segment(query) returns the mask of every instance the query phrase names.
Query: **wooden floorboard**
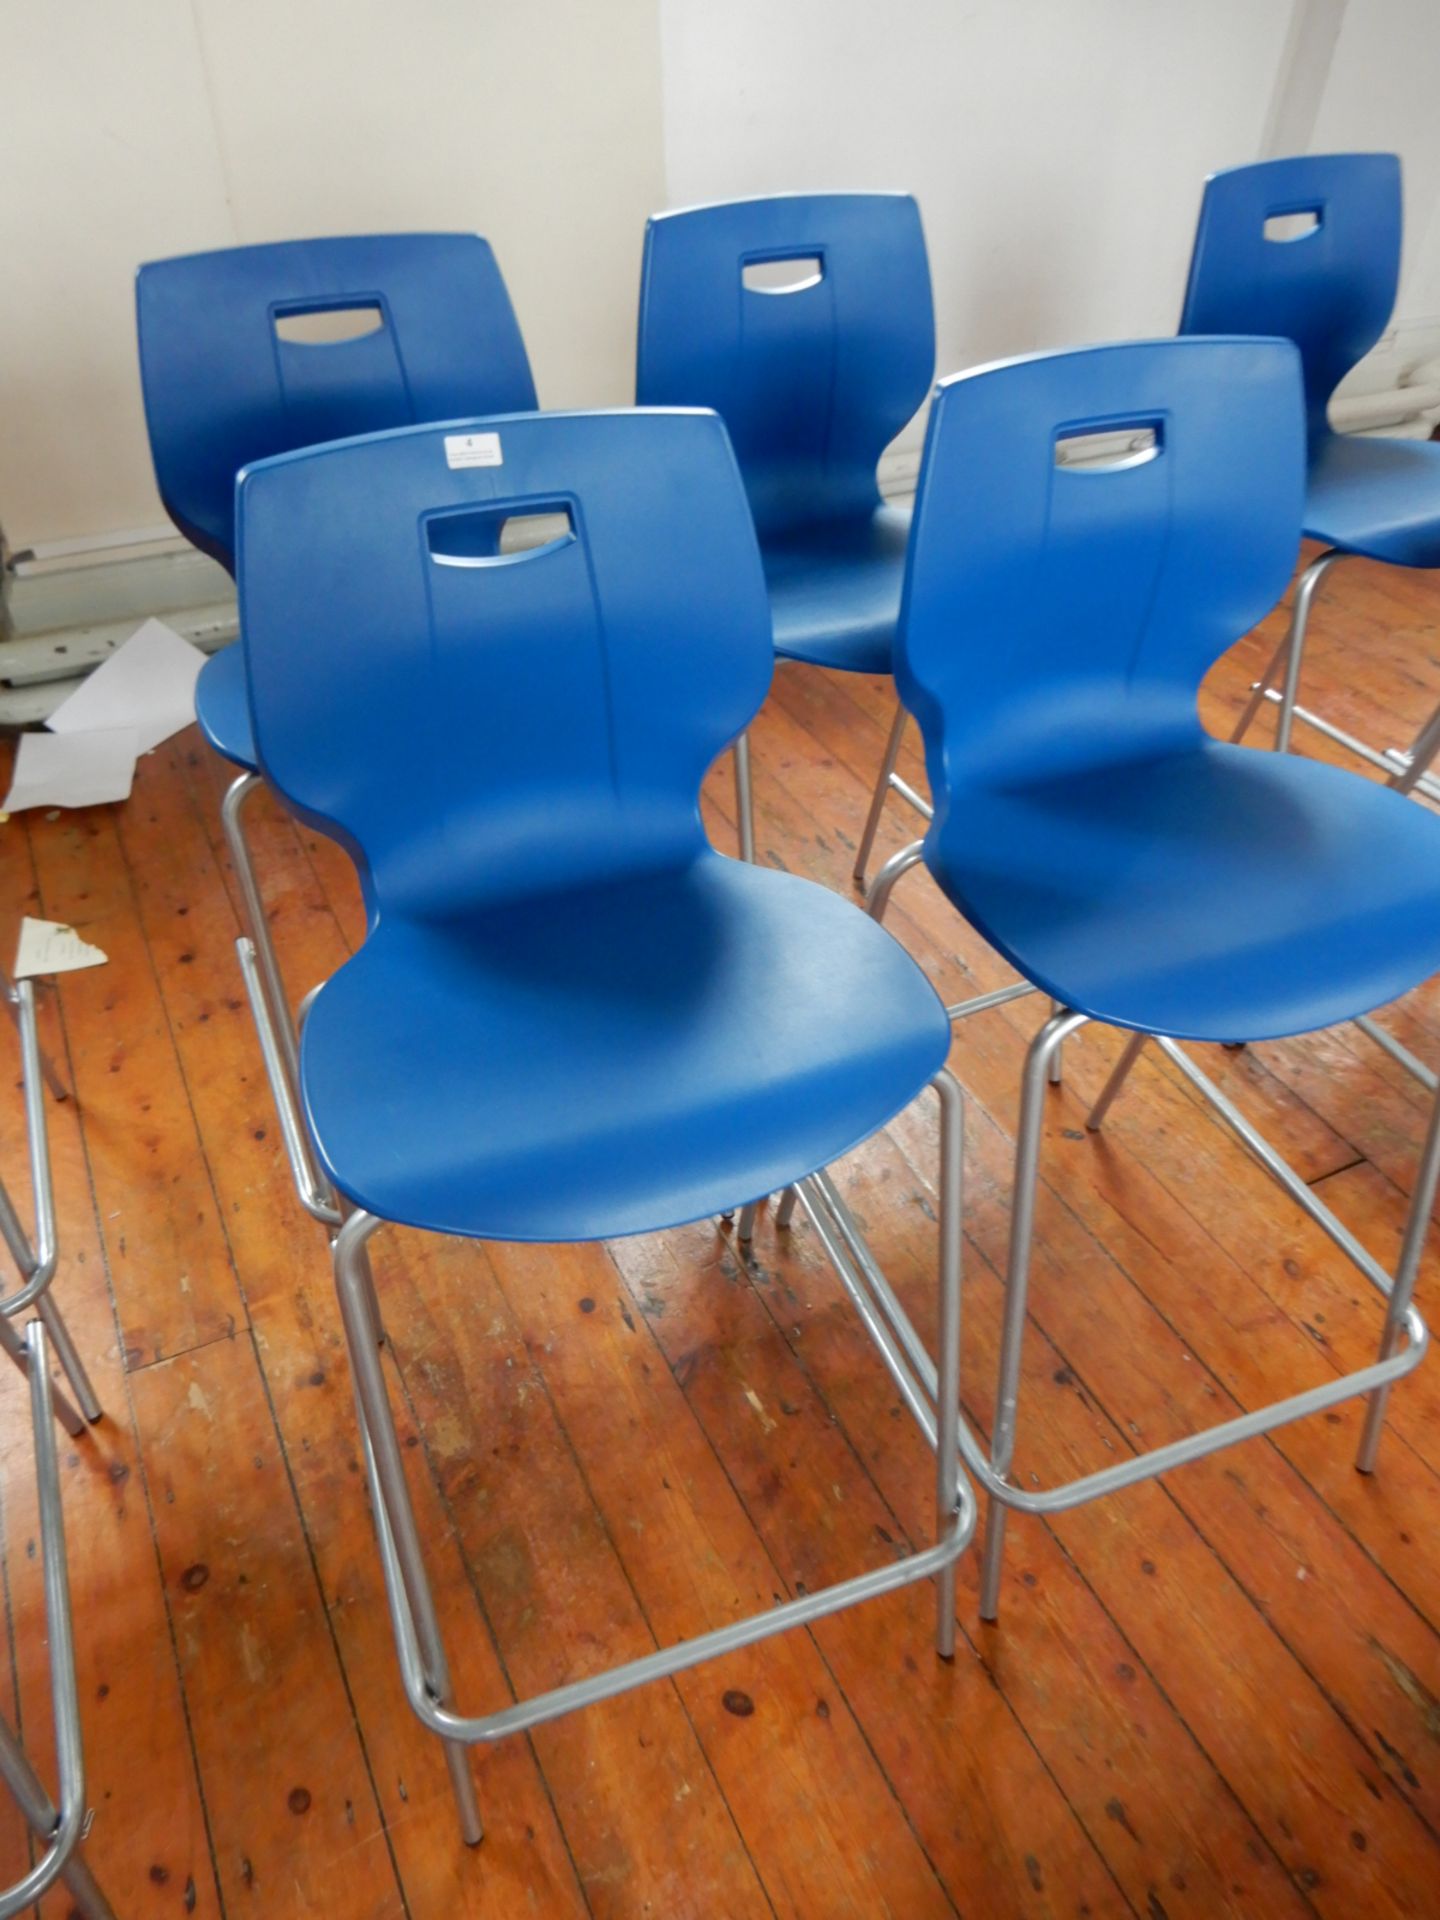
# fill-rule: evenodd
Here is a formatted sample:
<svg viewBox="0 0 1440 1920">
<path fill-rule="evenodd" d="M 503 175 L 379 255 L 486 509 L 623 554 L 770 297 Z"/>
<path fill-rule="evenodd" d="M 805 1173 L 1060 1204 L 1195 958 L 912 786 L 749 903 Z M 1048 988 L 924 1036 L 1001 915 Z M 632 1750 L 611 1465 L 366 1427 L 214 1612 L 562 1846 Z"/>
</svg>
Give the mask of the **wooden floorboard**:
<svg viewBox="0 0 1440 1920">
<path fill-rule="evenodd" d="M 1440 1911 L 1440 1379 L 1430 1367 L 1397 1390 L 1377 1476 L 1353 1472 L 1359 1413 L 1350 1406 L 1052 1522 L 1014 1520 L 1000 1623 L 977 1622 L 973 1556 L 961 1567 L 958 1659 L 933 1659 L 931 1592 L 913 1588 L 475 1755 L 487 1839 L 473 1853 L 459 1845 L 441 1752 L 405 1706 L 391 1643 L 323 1234 L 295 1203 L 234 958 L 239 903 L 217 819 L 225 769 L 188 733 L 145 758 L 127 805 L 0 825 L 0 901 L 73 923 L 110 958 L 41 992 L 43 1030 L 77 1095 L 51 1111 L 63 1257 L 55 1287 L 107 1407 L 103 1423 L 62 1453 L 94 1827 L 88 1850 L 121 1916 L 457 1916 L 1075 1917 L 1430 1915 Z M 931 1474 L 922 1448 L 805 1224 L 784 1232 L 763 1212 L 749 1253 L 714 1223 L 603 1248 L 475 1247 L 390 1231 L 375 1242 L 390 1380 L 462 1706 L 478 1712 L 911 1552 L 931 1537 Z M 1101 1137 L 1082 1125 L 1119 1042 L 1091 1028 L 1072 1041 L 1047 1116 L 1019 1466 L 1039 1483 L 1106 1463 L 1365 1361 L 1379 1331 L 1379 1305 L 1317 1227 L 1293 1211 L 1165 1061 L 1146 1056 Z M 1204 1058 L 1209 1069 L 1377 1255 L 1394 1259 L 1427 1110 L 1424 1093 L 1362 1034 L 1346 1030 Z M 783 666 L 753 734 L 760 857 L 844 892 L 893 706 L 886 682 Z M 1440 606 L 1426 577 L 1355 564 L 1332 573 L 1313 617 L 1306 700 L 1381 745 L 1404 743 L 1440 696 Z M 1021 1001 L 962 1026 L 952 1060 L 967 1092 L 965 1407 L 982 1434 L 991 1418 L 1020 1061 L 1041 1009 Z M 936 1116 L 925 1099 L 845 1163 L 841 1184 L 922 1331 L 933 1327 Z M 252 833 L 288 981 L 296 994 L 334 970 L 364 933 L 346 856 L 262 800 Z M 53 1765 L 26 1396 L 0 1376 L 3 1589 L 10 1644 L 0 1690 L 42 1768 Z M 896 891 L 891 925 L 950 1000 L 1004 983 L 1009 972 L 920 874 Z M 1216 667 L 1202 705 L 1224 732 L 1282 628 L 1278 613 Z M 1440 1055 L 1440 982 L 1384 1013 L 1390 1031 L 1431 1061 Z M 0 1111 L 0 1176 L 24 1193 L 24 1142 L 17 1098 Z M 716 843 L 733 847 L 733 795 L 725 762 L 706 786 Z M 915 835 L 915 816 L 891 802 L 876 861 Z M 25 1838 L 0 1806 L 0 1874 L 21 1868 Z M 1433 1248 L 1420 1299 L 1440 1308 Z M 924 779 L 913 729 L 901 767 Z"/>
</svg>

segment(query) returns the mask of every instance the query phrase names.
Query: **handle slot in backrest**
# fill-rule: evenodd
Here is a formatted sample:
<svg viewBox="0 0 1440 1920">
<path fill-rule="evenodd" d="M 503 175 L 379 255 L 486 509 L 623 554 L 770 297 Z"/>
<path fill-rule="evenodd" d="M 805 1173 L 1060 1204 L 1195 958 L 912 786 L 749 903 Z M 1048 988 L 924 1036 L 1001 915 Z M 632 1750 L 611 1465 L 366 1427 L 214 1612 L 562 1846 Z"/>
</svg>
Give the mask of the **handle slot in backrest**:
<svg viewBox="0 0 1440 1920">
<path fill-rule="evenodd" d="M 376 301 L 343 300 L 318 303 L 294 302 L 272 307 L 272 322 L 276 336 L 286 344 L 308 346 L 335 345 L 362 338 L 383 330 L 386 323 L 382 306 Z"/>
<path fill-rule="evenodd" d="M 1286 209 L 1269 214 L 1264 223 L 1263 230 L 1265 241 L 1286 244 L 1306 239 L 1317 233 L 1323 225 L 1323 208 L 1316 206 Z"/>
<path fill-rule="evenodd" d="M 1128 422 L 1098 422 L 1080 423 L 1057 430 L 1054 442 L 1054 462 L 1057 467 L 1080 473 L 1107 474 L 1129 470 L 1148 464 L 1160 456 L 1164 447 L 1163 423 L 1157 419 Z"/>
<path fill-rule="evenodd" d="M 563 499 L 498 502 L 437 511 L 425 517 L 425 539 L 430 558 L 435 564 L 456 567 L 493 567 L 537 560 L 573 544 L 577 536 L 572 505 Z"/>
<path fill-rule="evenodd" d="M 824 278 L 824 256 L 814 252 L 796 252 L 749 254 L 742 258 L 742 283 L 746 291 L 768 295 L 796 294 L 819 286 Z"/>
</svg>

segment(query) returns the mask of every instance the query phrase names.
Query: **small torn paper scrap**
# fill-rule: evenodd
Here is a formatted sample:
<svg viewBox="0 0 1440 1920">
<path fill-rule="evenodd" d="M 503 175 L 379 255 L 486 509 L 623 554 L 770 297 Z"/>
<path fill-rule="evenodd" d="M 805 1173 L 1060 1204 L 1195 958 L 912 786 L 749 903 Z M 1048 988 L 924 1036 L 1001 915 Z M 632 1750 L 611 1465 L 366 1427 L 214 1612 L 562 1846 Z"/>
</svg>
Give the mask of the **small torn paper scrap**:
<svg viewBox="0 0 1440 1920">
<path fill-rule="evenodd" d="M 137 737 L 137 752 L 144 754 L 195 720 L 195 683 L 205 659 L 200 650 L 158 619 L 148 620 L 52 713 L 47 724 L 55 734 L 133 728 Z"/>
<path fill-rule="evenodd" d="M 20 736 L 9 792 L 0 809 L 9 813 L 35 807 L 82 807 L 126 800 L 131 790 L 138 748 L 135 729 L 123 727 L 75 734 L 26 733 Z"/>
<path fill-rule="evenodd" d="M 14 974 L 15 979 L 80 970 L 106 963 L 108 956 L 100 949 L 87 943 L 68 925 L 27 917 L 22 918 Z"/>
</svg>

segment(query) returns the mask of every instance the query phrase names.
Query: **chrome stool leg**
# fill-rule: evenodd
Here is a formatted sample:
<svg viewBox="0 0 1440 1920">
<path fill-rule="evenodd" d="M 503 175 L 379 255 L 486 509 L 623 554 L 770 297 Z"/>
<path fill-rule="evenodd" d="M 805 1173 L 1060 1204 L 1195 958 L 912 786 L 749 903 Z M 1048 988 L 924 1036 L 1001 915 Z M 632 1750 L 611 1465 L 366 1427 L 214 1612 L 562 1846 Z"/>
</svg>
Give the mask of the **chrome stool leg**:
<svg viewBox="0 0 1440 1920">
<path fill-rule="evenodd" d="M 298 1053 L 296 1031 L 243 825 L 245 802 L 263 786 L 257 773 L 240 773 L 227 789 L 221 808 L 222 825 L 243 902 L 248 934 L 253 946 L 277 1044 L 291 1088 L 298 1086 Z"/>
<path fill-rule="evenodd" d="M 275 1028 L 275 1038 L 292 1088 L 300 1083 L 296 1024 L 292 1019 L 269 922 L 244 827 L 244 805 L 264 785 L 258 774 L 241 774 L 227 786 L 221 806 L 221 824 L 246 912 L 250 936 Z"/>
<path fill-rule="evenodd" d="M 21 1333 L 17 1330 L 9 1316 L 0 1313 L 0 1346 L 13 1362 L 22 1375 L 28 1373 L 29 1361 L 29 1349 Z M 56 1391 L 52 1395 L 55 1415 L 72 1439 L 78 1439 L 86 1432 L 86 1422 L 63 1393 Z"/>
<path fill-rule="evenodd" d="M 959 1431 L 962 1255 L 963 1251 L 963 1165 L 964 1103 L 959 1084 L 946 1069 L 932 1083 L 940 1100 L 940 1291 L 939 1364 L 936 1401 L 936 1539 L 941 1538 L 961 1498 Z M 937 1594 L 936 1652 L 942 1660 L 954 1660 L 956 1639 L 956 1565 L 953 1560 L 936 1575 Z"/>
<path fill-rule="evenodd" d="M 755 863 L 755 843 L 753 797 L 749 738 L 747 732 L 738 736 L 732 749 L 735 787 L 739 856 L 743 862 Z"/>
<path fill-rule="evenodd" d="M 40 1072 L 58 1105 L 68 1099 L 69 1091 L 49 1053 L 37 1046 L 37 1053 Z M 0 966 L 0 997 L 4 998 L 23 1042 L 24 1023 L 17 984 Z"/>
<path fill-rule="evenodd" d="M 1148 1035 L 1137 1031 L 1132 1034 L 1084 1123 L 1089 1131 L 1099 1131 L 1114 1101 L 1143 1049 Z"/>
<path fill-rule="evenodd" d="M 1058 1086 L 1063 1082 L 1063 1048 L 1058 1044 L 1051 1053 L 1048 1072 L 1049 1084 Z M 1062 1011 L 1061 1002 L 1052 998 L 1050 1003 L 1052 1015 Z"/>
<path fill-rule="evenodd" d="M 1423 779 L 1440 749 L 1440 706 L 1438 706 L 1416 736 L 1405 758 L 1405 764 L 1392 775 L 1389 784 L 1401 792 L 1408 793 Z"/>
<path fill-rule="evenodd" d="M 923 841 L 917 840 L 900 850 L 885 862 L 868 892 L 866 902 L 867 912 L 878 922 L 882 922 L 893 889 L 903 875 L 920 863 L 923 857 Z"/>
<path fill-rule="evenodd" d="M 1411 1303 L 1425 1243 L 1430 1229 L 1440 1171 L 1440 1093 L 1436 1094 L 1417 1172 L 1402 1248 L 1389 1298 L 1385 1326 L 1377 1358 L 1382 1363 L 1391 1359 L 1398 1349 Z M 1359 1472 L 1373 1473 L 1390 1389 L 1388 1384 L 1376 1388 L 1370 1395 L 1356 1461 Z"/>
<path fill-rule="evenodd" d="M 1015 1173 L 1003 1327 L 990 1465 L 998 1478 L 1007 1476 L 1013 1459 L 1018 1419 L 1018 1395 L 1034 1222 L 1034 1205 L 1047 1085 L 1053 1053 L 1071 1031 L 1084 1023 L 1084 1017 L 1063 1008 L 1051 1015 L 1032 1043 L 1026 1058 L 1015 1158 Z M 992 1495 L 988 1500 L 978 1608 L 982 1619 L 993 1621 L 997 1616 L 1007 1508 Z"/>
<path fill-rule="evenodd" d="M 858 849 L 853 875 L 856 884 L 864 894 L 868 864 L 891 785 L 908 718 L 907 709 L 897 699 L 897 711 L 887 742 Z"/>
<path fill-rule="evenodd" d="M 86 1830 L 85 1779 L 60 1478 L 53 1423 L 55 1415 L 45 1332 L 42 1322 L 33 1321 L 25 1332 L 44 1594 L 45 1624 L 49 1647 L 51 1692 L 59 1784 L 59 1809 L 39 1779 L 9 1725 L 0 1718 L 0 1773 L 32 1830 L 46 1850 L 20 1881 L 0 1892 L 0 1920 L 25 1913 L 56 1881 L 63 1881 L 82 1920 L 114 1920 L 113 1911 L 77 1850 Z"/>
<path fill-rule="evenodd" d="M 221 808 L 222 826 L 241 893 L 247 930 L 237 942 L 237 954 L 298 1197 L 308 1213 L 328 1226 L 339 1225 L 340 1213 L 336 1196 L 314 1159 L 298 1098 L 298 1024 L 291 1011 L 243 825 L 245 803 L 262 785 L 258 775 L 244 772 L 227 789 Z M 301 1002 L 300 1021 L 319 987 L 312 989 Z"/>
<path fill-rule="evenodd" d="M 740 1212 L 736 1233 L 737 1240 L 747 1246 L 753 1239 L 754 1227 L 759 1207 L 759 1202 L 751 1202 L 744 1205 Z"/>
<path fill-rule="evenodd" d="M 797 1188 L 792 1185 L 784 1191 L 778 1204 L 775 1215 L 775 1224 L 777 1228 L 788 1228 L 791 1224 L 799 1196 Z"/>
<path fill-rule="evenodd" d="M 937 1593 L 936 1649 L 940 1657 L 951 1658 L 955 1643 L 955 1563 L 974 1536 L 976 1501 L 961 1468 L 960 1367 L 962 1096 L 947 1068 L 930 1082 L 941 1102 L 940 1357 L 933 1360 L 873 1257 L 827 1172 L 806 1175 L 794 1188 L 840 1281 L 855 1305 L 910 1413 L 936 1454 L 937 1538 L 928 1547 L 760 1612 L 484 1715 L 463 1718 L 449 1705 L 450 1679 L 369 1308 L 365 1278 L 357 1256 L 382 1222 L 358 1211 L 343 1224 L 333 1246 L 334 1268 L 353 1375 L 365 1465 L 391 1618 L 407 1698 L 420 1720 L 444 1742 L 465 1838 L 473 1845 L 482 1834 L 465 1747 L 497 1740 L 915 1582 L 934 1579 Z"/>
<path fill-rule="evenodd" d="M 1299 679 L 1308 620 L 1315 592 L 1332 566 L 1347 555 L 1337 549 L 1328 549 L 1306 567 L 1295 589 L 1289 626 L 1286 636 L 1252 695 L 1231 737 L 1232 744 L 1242 740 L 1261 704 L 1273 698 L 1272 681 L 1283 657 L 1285 663 L 1284 682 L 1279 698 L 1280 707 L 1274 751 L 1289 752 L 1298 698 Z"/>
<path fill-rule="evenodd" d="M 7 1722 L 0 1715 L 0 1775 L 33 1833 L 42 1843 L 52 1841 L 61 1819 L 49 1794 Z M 73 1904 L 72 1911 L 84 1920 L 115 1920 L 114 1913 L 84 1859 L 73 1855 L 56 1876 L 64 1884 Z M 21 1913 L 23 1908 L 10 1904 L 11 1894 L 0 1894 L 0 1918 Z"/>
<path fill-rule="evenodd" d="M 1282 636 L 1260 678 L 1252 687 L 1250 697 L 1230 735 L 1230 744 L 1238 744 L 1243 740 L 1274 683 L 1285 659 L 1290 642 L 1290 630 L 1287 626 L 1286 633 Z"/>
<path fill-rule="evenodd" d="M 374 1481 L 379 1485 L 384 1526 L 398 1562 L 410 1615 L 418 1639 L 428 1693 L 438 1708 L 453 1707 L 453 1692 L 448 1667 L 378 1352 L 379 1330 L 372 1315 L 368 1263 L 362 1259 L 368 1239 L 381 1223 L 372 1215 L 352 1212 L 336 1236 L 333 1250 L 334 1270 L 349 1350 L 362 1437 Z M 484 1836 L 466 1744 L 456 1740 L 443 1742 L 465 1844 L 477 1845 Z"/>
<path fill-rule="evenodd" d="M 53 1187 L 49 1154 L 42 1051 L 39 1044 L 33 982 L 28 979 L 15 984 L 5 980 L 2 987 L 15 1012 L 21 1046 L 23 1094 L 35 1224 L 35 1242 L 32 1247 L 7 1192 L 0 1184 L 0 1232 L 19 1270 L 23 1284 L 15 1295 L 0 1299 L 0 1313 L 13 1318 L 33 1303 L 48 1331 L 82 1413 L 91 1423 L 100 1419 L 103 1411 L 86 1369 L 57 1305 L 48 1293 L 58 1260 Z M 73 1411 L 63 1399 L 60 1416 L 69 1430 Z"/>
</svg>

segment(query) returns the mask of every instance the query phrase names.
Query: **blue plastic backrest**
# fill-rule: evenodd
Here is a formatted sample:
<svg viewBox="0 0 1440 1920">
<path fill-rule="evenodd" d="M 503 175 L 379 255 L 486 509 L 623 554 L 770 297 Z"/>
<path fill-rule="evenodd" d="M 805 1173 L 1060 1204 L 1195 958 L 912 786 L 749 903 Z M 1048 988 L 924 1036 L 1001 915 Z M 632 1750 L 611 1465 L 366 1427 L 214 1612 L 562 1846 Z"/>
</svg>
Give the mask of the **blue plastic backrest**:
<svg viewBox="0 0 1440 1920">
<path fill-rule="evenodd" d="M 765 696 L 774 663 L 770 613 L 753 523 L 723 424 L 710 412 L 515 415 L 376 435 L 267 461 L 245 471 L 238 486 L 241 627 L 259 758 L 267 776 L 302 816 L 351 847 L 374 912 L 438 919 L 478 906 L 688 862 L 705 844 L 697 793 L 707 765 L 747 724 Z M 509 515 L 568 514 L 571 526 L 532 550 L 499 551 L 498 527 Z M 456 435 L 495 436 L 478 447 L 501 465 L 453 465 Z"/>
<path fill-rule="evenodd" d="M 142 384 L 153 461 L 162 502 L 180 530 L 197 546 L 234 571 L 234 484 L 237 471 L 248 462 L 337 438 L 425 421 L 536 406 L 527 354 L 490 244 L 470 234 L 399 234 L 321 239 L 227 249 L 142 265 L 137 278 L 137 314 Z M 312 344 L 281 337 L 276 328 L 290 317 L 365 307 L 377 308 L 378 327 L 355 338 Z"/>
<path fill-rule="evenodd" d="M 1195 692 L 1212 661 L 1275 605 L 1288 583 L 1300 542 L 1306 447 L 1298 354 L 1292 343 L 1273 339 L 1183 339 L 1113 345 L 1020 359 L 956 376 L 940 384 L 931 412 L 913 520 L 896 653 L 896 677 L 904 702 L 922 723 L 933 790 L 943 806 L 962 788 L 1030 785 L 1107 761 L 1169 751 L 1201 737 Z M 1107 465 L 1061 464 L 1065 442 L 1118 435 L 1122 451 Z M 1153 433 L 1149 450 L 1125 450 Z"/>
<path fill-rule="evenodd" d="M 1397 295 L 1402 236 L 1401 162 L 1391 153 L 1289 157 L 1216 173 L 1206 182 L 1180 327 L 1183 334 L 1272 334 L 1295 341 L 1302 356 L 1308 428 L 1312 440 L 1328 433 L 1326 404 L 1343 377 L 1371 350 L 1387 326 Z M 1309 215 L 1315 224 L 1288 237 L 1266 237 L 1266 222 Z"/>
<path fill-rule="evenodd" d="M 782 194 L 653 216 L 646 230 L 639 317 L 636 397 L 641 405 L 713 406 L 726 421 L 762 537 L 814 522 L 869 515 L 880 502 L 875 473 L 879 457 L 925 399 L 934 372 L 935 338 L 928 258 L 917 204 L 908 194 Z M 746 268 L 795 261 L 798 275 L 787 291 L 746 286 Z"/>
</svg>

